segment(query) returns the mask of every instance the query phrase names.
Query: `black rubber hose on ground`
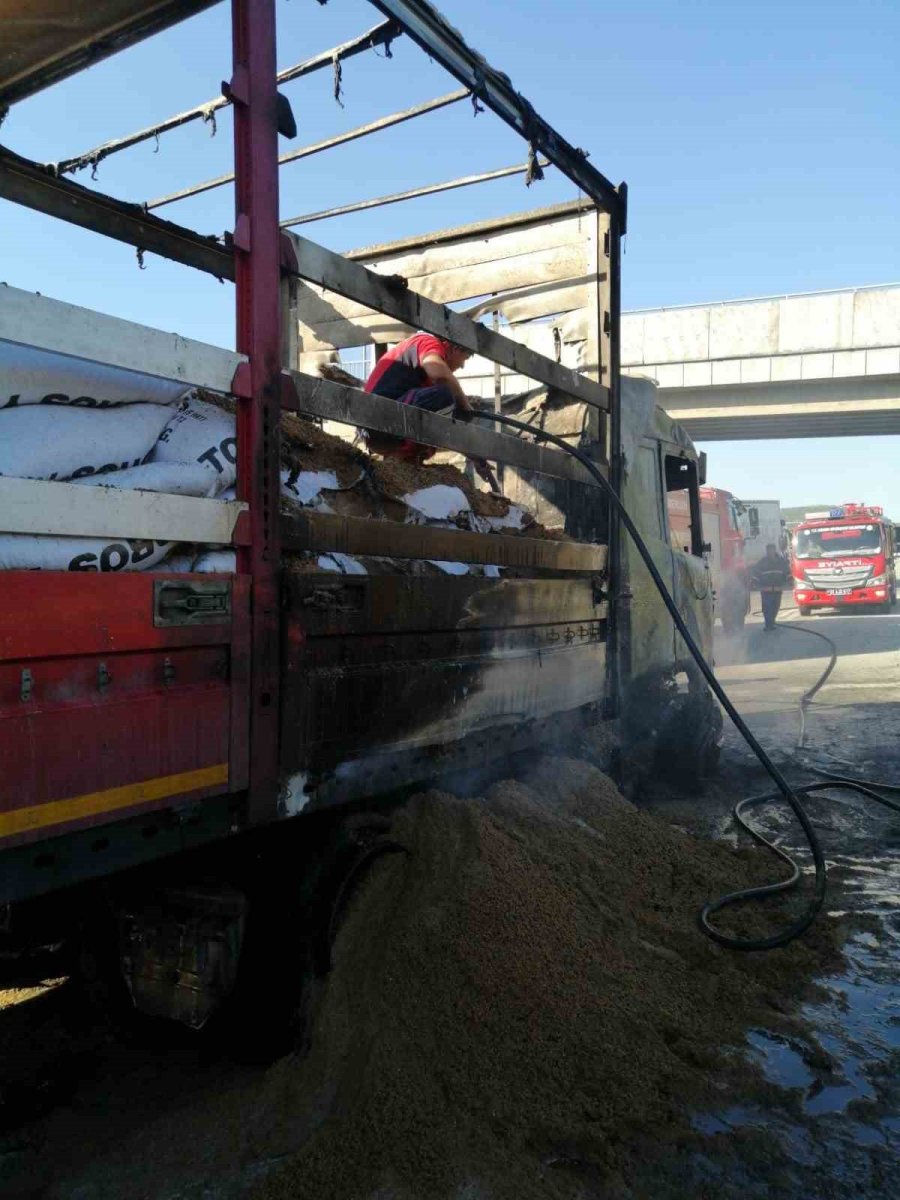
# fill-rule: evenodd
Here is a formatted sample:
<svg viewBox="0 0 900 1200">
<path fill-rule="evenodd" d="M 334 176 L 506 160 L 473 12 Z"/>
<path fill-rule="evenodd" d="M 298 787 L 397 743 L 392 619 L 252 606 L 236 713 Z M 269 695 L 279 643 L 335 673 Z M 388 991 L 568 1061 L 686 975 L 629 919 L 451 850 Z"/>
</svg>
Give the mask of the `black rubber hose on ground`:
<svg viewBox="0 0 900 1200">
<path fill-rule="evenodd" d="M 831 653 L 829 662 L 825 669 L 811 688 L 804 692 L 799 701 L 800 715 L 800 729 L 796 749 L 805 749 L 806 733 L 806 711 L 815 696 L 825 684 L 835 668 L 838 657 L 838 651 L 835 642 L 824 633 L 804 626 L 792 623 L 788 624 L 779 622 L 778 628 L 795 632 L 804 633 L 822 640 L 829 646 Z"/>
<path fill-rule="evenodd" d="M 729 893 L 706 905 L 700 914 L 701 925 L 707 933 L 714 934 L 713 928 L 709 923 L 709 918 L 715 913 L 731 905 L 748 899 L 771 895 L 793 889 L 800 880 L 800 869 L 796 862 L 787 852 L 767 838 L 744 818 L 744 813 L 748 808 L 778 800 L 778 793 L 769 793 L 743 799 L 735 806 L 734 816 L 739 825 L 756 841 L 770 850 L 792 868 L 790 878 L 775 883 Z M 882 805 L 895 812 L 900 813 L 900 804 L 881 795 L 864 781 L 832 776 L 828 782 L 803 785 L 794 789 L 796 793 L 808 797 L 820 792 L 839 790 L 856 792 Z M 900 787 L 888 784 L 880 785 L 887 789 L 900 791 Z"/>
<path fill-rule="evenodd" d="M 731 949 L 742 951 L 769 950 L 784 946 L 809 928 L 823 905 L 826 889 L 826 865 L 820 842 L 799 798 L 800 789 L 792 788 L 747 725 L 725 692 L 687 626 L 639 532 L 615 490 L 589 457 L 560 437 L 500 413 L 492 412 L 486 419 L 525 432 L 554 444 L 577 459 L 595 480 L 612 504 L 638 551 L 678 631 L 708 684 L 735 726 L 773 781 L 799 822 L 810 847 L 815 869 L 814 891 L 805 913 L 778 933 L 765 938 L 745 939 L 724 933 L 710 924 L 708 915 L 732 903 L 795 888 L 800 880 L 800 870 L 791 858 L 757 832 L 745 826 L 755 839 L 768 846 L 793 867 L 793 874 L 789 880 L 730 894 L 706 905 L 700 915 L 701 928 L 710 938 Z"/>
</svg>

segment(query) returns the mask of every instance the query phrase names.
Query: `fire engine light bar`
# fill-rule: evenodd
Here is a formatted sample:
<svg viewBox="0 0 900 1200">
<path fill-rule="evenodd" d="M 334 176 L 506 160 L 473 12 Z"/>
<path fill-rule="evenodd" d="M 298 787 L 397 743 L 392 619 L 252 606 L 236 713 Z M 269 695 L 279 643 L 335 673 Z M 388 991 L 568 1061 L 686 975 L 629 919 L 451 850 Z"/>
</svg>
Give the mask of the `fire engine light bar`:
<svg viewBox="0 0 900 1200">
<path fill-rule="evenodd" d="M 845 517 L 845 509 L 842 507 L 838 507 L 830 510 L 827 517 L 837 519 Z"/>
</svg>

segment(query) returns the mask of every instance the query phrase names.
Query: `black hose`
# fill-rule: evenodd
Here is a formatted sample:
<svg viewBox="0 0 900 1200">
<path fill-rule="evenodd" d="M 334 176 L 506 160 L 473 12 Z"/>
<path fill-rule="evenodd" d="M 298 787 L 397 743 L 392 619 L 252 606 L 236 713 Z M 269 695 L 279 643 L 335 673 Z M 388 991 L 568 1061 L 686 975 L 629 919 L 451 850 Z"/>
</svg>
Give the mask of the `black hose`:
<svg viewBox="0 0 900 1200">
<path fill-rule="evenodd" d="M 806 738 L 806 711 L 815 696 L 825 684 L 835 668 L 838 657 L 837 647 L 833 640 L 822 632 L 792 623 L 787 624 L 778 621 L 778 628 L 803 633 L 819 638 L 829 646 L 831 653 L 830 660 L 825 669 L 811 688 L 804 692 L 799 701 L 800 713 L 800 731 L 796 745 L 796 749 L 804 749 Z"/>
<path fill-rule="evenodd" d="M 734 807 L 734 816 L 739 825 L 756 841 L 770 850 L 791 867 L 791 876 L 782 881 L 729 893 L 705 905 L 700 915 L 701 928 L 718 941 L 717 932 L 709 922 L 709 917 L 728 906 L 751 899 L 772 895 L 793 889 L 800 881 L 800 868 L 794 859 L 784 850 L 766 837 L 745 819 L 743 814 L 746 809 L 778 799 L 778 793 L 768 793 L 743 799 Z M 865 782 L 853 779 L 830 776 L 829 782 L 803 785 L 794 789 L 797 793 L 808 797 L 816 793 L 835 790 L 853 791 L 879 803 L 895 812 L 900 813 L 900 804 L 881 795 Z M 885 789 L 900 791 L 900 787 L 884 784 Z"/>
<path fill-rule="evenodd" d="M 707 919 L 709 914 L 734 901 L 796 887 L 800 877 L 799 869 L 791 858 L 755 831 L 750 831 L 756 839 L 774 850 L 793 867 L 794 873 L 789 880 L 721 898 L 707 905 L 700 915 L 701 926 L 706 934 L 718 943 L 735 950 L 746 951 L 768 950 L 783 946 L 807 930 L 821 909 L 826 893 L 826 863 L 819 840 L 799 798 L 800 789 L 792 788 L 748 727 L 722 687 L 689 630 L 646 545 L 617 493 L 590 458 L 562 438 L 500 413 L 492 412 L 489 419 L 534 435 L 552 443 L 576 458 L 597 482 L 612 504 L 629 534 L 678 630 L 706 681 L 739 732 L 774 782 L 781 796 L 786 800 L 801 826 L 809 844 L 815 868 L 814 894 L 804 914 L 778 933 L 765 938 L 745 939 L 725 934 L 711 925 Z"/>
</svg>

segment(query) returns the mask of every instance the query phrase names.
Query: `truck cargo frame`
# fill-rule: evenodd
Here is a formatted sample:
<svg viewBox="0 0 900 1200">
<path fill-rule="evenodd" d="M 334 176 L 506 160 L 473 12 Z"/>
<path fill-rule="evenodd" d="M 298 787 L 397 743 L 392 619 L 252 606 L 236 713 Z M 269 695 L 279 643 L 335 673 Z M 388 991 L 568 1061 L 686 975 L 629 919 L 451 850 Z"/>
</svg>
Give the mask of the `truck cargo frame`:
<svg viewBox="0 0 900 1200">
<path fill-rule="evenodd" d="M 0 339 L 203 388 L 233 397 L 237 405 L 237 500 L 230 502 L 96 489 L 33 480 L 0 479 L 1 532 L 231 544 L 239 556 L 234 577 L 5 571 L 0 636 L 0 723 L 4 784 L 0 805 L 1 903 L 16 901 L 219 839 L 300 812 L 302 764 L 285 754 L 284 732 L 297 696 L 284 697 L 283 647 L 295 649 L 304 636 L 300 623 L 286 624 L 282 550 L 316 550 L 496 564 L 572 580 L 602 616 L 608 713 L 619 703 L 618 669 L 629 626 L 618 524 L 603 511 L 601 537 L 565 542 L 460 532 L 309 514 L 288 518 L 280 512 L 279 420 L 285 409 L 406 438 L 597 491 L 595 482 L 573 457 L 482 426 L 460 424 L 314 375 L 288 360 L 284 319 L 296 281 L 326 289 L 397 321 L 450 339 L 587 407 L 593 453 L 618 491 L 622 478 L 619 378 L 620 246 L 626 227 L 627 189 L 613 186 L 423 0 L 372 0 L 387 19 L 382 26 L 277 75 L 274 0 L 232 0 L 232 74 L 215 106 L 230 104 L 234 114 L 235 227 L 221 238 L 209 237 L 73 181 L 74 171 L 209 111 L 205 106 L 49 167 L 0 147 L 0 197 L 235 283 L 236 351 L 228 351 L 11 288 L 0 288 Z M 460 93 L 494 112 L 527 142 L 530 163 L 551 162 L 583 192 L 585 214 L 595 214 L 596 277 L 587 294 L 587 370 L 579 372 L 363 265 L 280 227 L 278 135 L 292 124 L 278 84 L 397 36 L 408 36 L 463 85 Z M 0 75 L 0 111 L 84 66 L 211 6 L 207 0 L 135 5 L 111 3 L 98 13 L 72 0 L 70 17 L 43 41 L 23 31 Z M 537 598 L 545 615 L 521 620 L 530 642 L 541 632 L 586 646 L 600 639 L 597 622 L 549 614 L 554 601 Z M 341 596 L 322 627 L 350 644 L 367 601 Z M 492 604 L 478 581 L 447 580 L 448 604 Z M 447 642 L 447 654 L 466 653 L 461 634 Z M 74 748 L 65 754 L 41 751 L 65 743 Z"/>
</svg>

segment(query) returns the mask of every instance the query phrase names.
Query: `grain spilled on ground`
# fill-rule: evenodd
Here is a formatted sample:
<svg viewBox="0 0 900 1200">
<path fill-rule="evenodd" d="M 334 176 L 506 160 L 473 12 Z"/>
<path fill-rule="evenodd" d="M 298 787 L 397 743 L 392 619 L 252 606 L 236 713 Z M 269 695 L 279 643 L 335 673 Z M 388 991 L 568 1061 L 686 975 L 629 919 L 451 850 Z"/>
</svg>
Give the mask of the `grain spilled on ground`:
<svg viewBox="0 0 900 1200">
<path fill-rule="evenodd" d="M 690 1109 L 714 1101 L 737 1060 L 729 1053 L 750 1023 L 771 1020 L 812 974 L 835 959 L 836 930 L 822 923 L 807 942 L 765 957 L 720 951 L 700 936 L 694 919 L 702 900 L 770 875 L 771 862 L 689 837 L 624 802 L 606 778 L 584 762 L 545 760 L 526 780 L 496 784 L 480 802 L 434 792 L 417 797 L 396 817 L 395 833 L 411 853 L 379 861 L 352 903 L 340 935 L 309 1058 L 293 1063 L 291 1106 L 304 1105 L 310 1115 L 304 1143 L 250 1193 L 257 1200 L 429 1199 L 458 1196 L 507 1198 L 602 1195 L 586 1188 L 585 1179 L 618 1179 L 634 1142 L 648 1136 L 674 1140 L 686 1132 Z M 770 919 L 744 918 L 758 930 Z"/>
</svg>

